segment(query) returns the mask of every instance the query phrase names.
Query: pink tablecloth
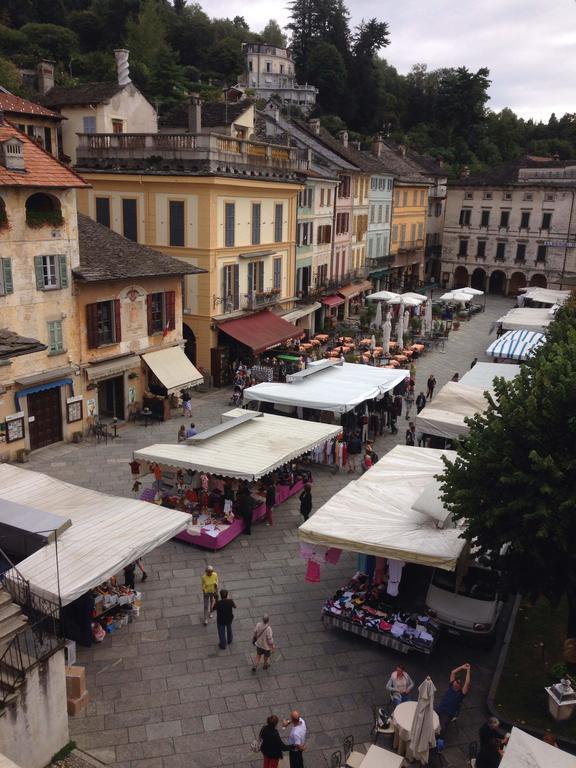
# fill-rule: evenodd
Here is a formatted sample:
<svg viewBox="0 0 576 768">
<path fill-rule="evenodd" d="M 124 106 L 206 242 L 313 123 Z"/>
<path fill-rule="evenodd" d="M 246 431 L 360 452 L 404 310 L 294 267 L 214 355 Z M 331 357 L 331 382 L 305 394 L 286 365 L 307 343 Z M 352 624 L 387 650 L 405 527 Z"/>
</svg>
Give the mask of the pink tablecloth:
<svg viewBox="0 0 576 768">
<path fill-rule="evenodd" d="M 199 536 L 193 536 L 184 531 L 177 535 L 175 538 L 200 547 L 212 550 L 218 550 L 224 547 L 243 532 L 243 521 L 239 519 L 235 519 L 233 523 L 229 525 L 222 525 L 221 530 L 217 536 L 210 536 L 202 530 Z M 276 492 L 276 505 L 280 504 L 290 497 L 298 493 L 303 489 L 304 485 L 303 480 L 298 480 L 293 487 L 278 484 Z M 262 503 L 253 510 L 252 521 L 253 523 L 263 519 L 266 513 L 266 503 Z"/>
</svg>

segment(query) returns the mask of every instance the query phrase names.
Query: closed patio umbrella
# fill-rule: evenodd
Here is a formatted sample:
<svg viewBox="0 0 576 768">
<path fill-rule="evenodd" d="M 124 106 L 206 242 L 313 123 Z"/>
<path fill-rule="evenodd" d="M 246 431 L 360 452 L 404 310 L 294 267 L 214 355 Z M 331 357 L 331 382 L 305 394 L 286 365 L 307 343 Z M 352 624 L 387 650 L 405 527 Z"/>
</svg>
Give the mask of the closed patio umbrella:
<svg viewBox="0 0 576 768">
<path fill-rule="evenodd" d="M 383 325 L 382 330 L 383 337 L 382 340 L 382 345 L 385 355 L 387 355 L 389 351 L 389 346 L 391 338 L 391 323 L 390 316 L 388 315 Z"/>
<path fill-rule="evenodd" d="M 426 331 L 429 335 L 432 333 L 433 322 L 432 315 L 432 301 L 430 297 L 426 303 L 424 317 L 425 321 Z"/>
<path fill-rule="evenodd" d="M 382 326 L 382 302 L 378 301 L 375 315 L 373 320 L 371 324 L 374 329 L 379 330 Z"/>
<path fill-rule="evenodd" d="M 404 313 L 404 319 L 403 334 L 405 338 L 409 333 L 410 329 L 410 314 L 408 310 L 407 309 Z"/>
<path fill-rule="evenodd" d="M 404 303 L 401 303 L 399 309 L 397 323 L 396 334 L 396 338 L 398 345 L 399 350 L 402 350 L 404 345 L 403 338 L 404 334 L 403 330 L 404 318 Z"/>
<path fill-rule="evenodd" d="M 436 739 L 434 727 L 434 694 L 436 689 L 430 677 L 427 677 L 421 684 L 418 689 L 418 698 L 410 735 L 410 751 L 412 752 L 413 758 L 423 764 L 427 764 L 429 757 L 429 750 L 436 745 Z"/>
</svg>

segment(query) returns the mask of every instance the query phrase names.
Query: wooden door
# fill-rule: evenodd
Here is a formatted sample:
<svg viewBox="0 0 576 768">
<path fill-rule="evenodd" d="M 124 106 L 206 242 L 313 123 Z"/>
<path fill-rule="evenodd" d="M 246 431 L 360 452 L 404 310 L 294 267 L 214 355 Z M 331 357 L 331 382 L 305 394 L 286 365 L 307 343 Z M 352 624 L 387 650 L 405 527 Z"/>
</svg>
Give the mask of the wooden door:
<svg viewBox="0 0 576 768">
<path fill-rule="evenodd" d="M 62 423 L 61 394 L 60 387 L 55 387 L 50 389 L 32 394 L 27 397 L 29 417 L 34 417 L 33 421 L 29 422 L 30 439 L 31 451 L 63 440 Z"/>
</svg>

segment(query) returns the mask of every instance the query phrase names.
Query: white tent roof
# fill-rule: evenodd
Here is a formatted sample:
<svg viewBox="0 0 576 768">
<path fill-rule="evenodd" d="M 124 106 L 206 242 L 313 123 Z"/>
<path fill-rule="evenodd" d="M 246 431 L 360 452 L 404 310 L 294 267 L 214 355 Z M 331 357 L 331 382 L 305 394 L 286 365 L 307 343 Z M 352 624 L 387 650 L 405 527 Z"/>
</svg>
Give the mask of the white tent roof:
<svg viewBox="0 0 576 768">
<path fill-rule="evenodd" d="M 467 293 L 472 294 L 470 295 L 477 296 L 484 295 L 484 291 L 470 287 L 464 287 L 458 289 L 458 292 Z"/>
<path fill-rule="evenodd" d="M 169 394 L 203 383 L 203 376 L 187 357 L 179 345 L 143 354 L 143 359 L 167 390 Z"/>
<path fill-rule="evenodd" d="M 467 303 L 471 302 L 474 297 L 474 295 L 470 293 L 459 290 L 454 290 L 445 293 L 438 299 L 441 301 L 448 301 L 463 303 Z"/>
<path fill-rule="evenodd" d="M 63 482 L 43 474 L 29 471 L 8 465 L 0 465 L 0 501 L 6 499 L 69 518 L 72 522 L 71 526 L 57 536 L 57 542 L 49 544 L 18 564 L 18 571 L 29 581 L 34 591 L 56 601 L 60 593 L 63 605 L 68 604 L 121 570 L 124 566 L 143 556 L 184 529 L 190 520 L 187 514 L 158 507 L 147 502 L 112 496 Z"/>
<path fill-rule="evenodd" d="M 576 768 L 576 757 L 565 752 L 557 747 L 548 744 L 542 740 L 528 734 L 517 727 L 513 727 L 503 758 L 500 764 L 500 768 Z"/>
<path fill-rule="evenodd" d="M 519 330 L 523 329 L 539 331 L 545 331 L 548 326 L 554 319 L 554 313 L 547 308 L 532 308 L 523 307 L 511 309 L 496 322 L 501 323 L 504 330 Z"/>
<path fill-rule="evenodd" d="M 366 297 L 368 300 L 372 300 L 389 301 L 392 299 L 398 298 L 400 294 L 385 290 L 370 294 Z"/>
<path fill-rule="evenodd" d="M 544 334 L 535 331 L 527 330 L 512 330 L 505 333 L 490 344 L 486 351 L 487 356 L 499 359 L 525 360 L 534 354 L 536 348 L 544 342 L 545 338 Z"/>
<path fill-rule="evenodd" d="M 536 287 L 530 287 L 526 289 L 520 289 L 525 297 L 540 303 L 552 305 L 565 303 L 570 295 L 570 291 L 562 291 Z"/>
<path fill-rule="evenodd" d="M 157 462 L 167 466 L 206 471 L 214 474 L 250 480 L 260 478 L 289 461 L 309 451 L 313 448 L 340 433 L 341 427 L 268 414 L 263 414 L 203 441 L 187 445 L 181 444 L 157 444 L 134 452 L 137 461 Z M 245 415 L 251 411 L 234 409 L 223 415 L 228 419 Z"/>
<path fill-rule="evenodd" d="M 447 570 L 454 570 L 459 556 L 465 544 L 458 528 L 439 528 L 435 519 L 429 515 L 417 511 L 412 507 L 424 489 L 428 487 L 435 475 L 443 473 L 442 454 L 453 460 L 456 452 L 404 446 L 396 446 L 356 481 L 350 483 L 336 494 L 299 528 L 298 535 L 301 540 L 309 543 L 438 567 Z"/>
<path fill-rule="evenodd" d="M 415 292 L 406 292 L 402 294 L 401 293 L 400 298 L 405 300 L 409 298 L 418 301 L 420 304 L 426 301 L 428 297 L 423 294 Z"/>
<path fill-rule="evenodd" d="M 493 382 L 496 377 L 501 377 L 508 381 L 516 377 L 520 371 L 520 365 L 502 363 L 478 363 L 460 378 L 460 385 L 485 391 L 493 390 Z"/>
<path fill-rule="evenodd" d="M 291 383 L 262 383 L 244 390 L 244 398 L 246 402 L 253 400 L 291 406 L 297 406 L 331 411 L 339 413 L 346 413 L 364 401 L 380 397 L 387 391 L 391 390 L 409 376 L 409 372 L 405 370 L 398 370 L 348 363 L 344 363 L 317 372 L 299 381 Z M 312 368 L 315 363 L 311 363 L 308 368 Z"/>
<path fill-rule="evenodd" d="M 427 405 L 415 418 L 416 431 L 426 434 L 434 435 L 449 439 L 456 439 L 467 434 L 470 428 L 464 423 L 465 417 L 470 417 L 479 412 L 483 412 L 488 406 L 482 390 L 454 382 L 449 382 L 438 393 L 432 402 Z"/>
</svg>

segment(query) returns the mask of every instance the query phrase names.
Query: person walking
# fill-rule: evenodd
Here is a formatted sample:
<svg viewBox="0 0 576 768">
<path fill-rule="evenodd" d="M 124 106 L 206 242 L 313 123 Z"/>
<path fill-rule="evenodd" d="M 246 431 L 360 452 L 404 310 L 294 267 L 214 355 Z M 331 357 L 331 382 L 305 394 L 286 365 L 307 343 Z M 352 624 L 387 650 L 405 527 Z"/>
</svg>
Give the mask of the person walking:
<svg viewBox="0 0 576 768">
<path fill-rule="evenodd" d="M 427 399 L 432 400 L 433 395 L 436 384 L 436 380 L 433 374 L 430 374 L 430 375 L 427 381 Z"/>
<path fill-rule="evenodd" d="M 459 381 L 459 373 L 455 373 L 452 378 L 451 381 L 451 382 L 458 383 Z"/>
<path fill-rule="evenodd" d="M 207 565 L 201 579 L 201 584 L 203 596 L 204 626 L 208 625 L 208 619 L 212 618 L 212 614 L 218 593 L 218 575 L 212 565 Z"/>
<path fill-rule="evenodd" d="M 308 520 L 310 514 L 312 510 L 312 502 L 311 485 L 308 483 L 304 485 L 304 488 L 299 497 L 300 505 L 300 513 L 303 517 L 304 521 Z"/>
<path fill-rule="evenodd" d="M 304 768 L 303 753 L 305 749 L 307 730 L 306 724 L 303 718 L 301 718 L 299 712 L 295 710 L 290 713 L 290 718 L 283 721 L 283 727 L 290 725 L 290 733 L 288 739 L 288 743 L 290 746 L 289 758 L 290 762 L 290 768 Z"/>
<path fill-rule="evenodd" d="M 287 752 L 291 749 L 290 745 L 284 743 L 277 729 L 279 718 L 275 715 L 270 715 L 267 719 L 259 734 L 259 738 L 261 742 L 260 750 L 264 758 L 263 764 L 263 768 L 278 768 L 279 760 L 283 758 L 283 752 Z"/>
<path fill-rule="evenodd" d="M 269 617 L 266 613 L 260 622 L 255 625 L 252 643 L 256 650 L 256 657 L 251 672 L 255 673 L 262 657 L 264 658 L 263 669 L 268 671 L 270 664 L 270 658 L 275 649 L 273 634 Z"/>
<path fill-rule="evenodd" d="M 125 586 L 133 590 L 135 589 L 135 576 L 136 562 L 133 562 L 124 567 L 124 586 Z"/>
<path fill-rule="evenodd" d="M 472 361 L 470 367 L 471 370 L 477 363 L 478 361 L 478 359 L 476 356 Z"/>
<path fill-rule="evenodd" d="M 417 413 L 418 415 L 423 409 L 426 405 L 426 397 L 424 393 L 421 391 L 415 401 Z"/>
<path fill-rule="evenodd" d="M 361 453 L 362 449 L 362 443 L 358 433 L 354 432 L 349 437 L 347 441 L 348 459 L 348 472 L 356 472 L 357 468 L 357 463 L 358 457 Z"/>
<path fill-rule="evenodd" d="M 234 615 L 233 611 L 236 607 L 235 603 L 229 596 L 228 590 L 222 589 L 220 592 L 220 598 L 216 603 L 216 618 L 220 649 L 225 650 L 228 644 L 232 644 L 233 640 L 232 623 L 234 619 Z"/>
<path fill-rule="evenodd" d="M 272 515 L 276 502 L 276 485 L 273 477 L 269 483 L 266 489 L 266 497 L 265 501 L 266 509 L 266 526 L 272 526 L 273 522 Z"/>
<path fill-rule="evenodd" d="M 447 724 L 457 718 L 462 704 L 471 687 L 471 666 L 468 662 L 454 669 L 453 669 L 450 675 L 449 687 L 443 696 L 436 710 L 439 716 L 441 732 L 443 732 Z M 466 672 L 464 682 L 460 678 L 458 673 L 462 671 Z"/>
<path fill-rule="evenodd" d="M 406 407 L 406 420 L 409 420 L 410 418 L 412 406 L 414 405 L 414 392 L 409 387 L 405 394 L 404 399 Z"/>
<path fill-rule="evenodd" d="M 409 426 L 406 432 L 405 440 L 406 446 L 415 446 L 416 442 L 415 422 L 409 422 Z"/>
<path fill-rule="evenodd" d="M 191 406 L 192 399 L 190 394 L 188 390 L 181 390 L 181 394 L 182 416 L 188 419 L 192 414 L 192 404 Z"/>
</svg>

